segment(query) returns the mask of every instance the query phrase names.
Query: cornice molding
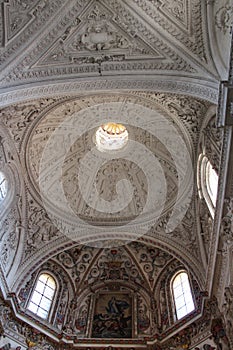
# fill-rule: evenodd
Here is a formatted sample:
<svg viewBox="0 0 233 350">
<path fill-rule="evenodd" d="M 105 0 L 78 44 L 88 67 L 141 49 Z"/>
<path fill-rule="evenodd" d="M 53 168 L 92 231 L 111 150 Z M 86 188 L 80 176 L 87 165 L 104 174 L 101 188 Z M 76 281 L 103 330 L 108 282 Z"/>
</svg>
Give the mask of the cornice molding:
<svg viewBox="0 0 233 350">
<path fill-rule="evenodd" d="M 79 81 L 69 80 L 62 82 L 58 80 L 55 80 L 51 82 L 42 82 L 3 89 L 0 95 L 0 107 L 6 106 L 11 104 L 39 98 L 66 95 L 74 95 L 78 93 L 83 93 L 92 91 L 117 90 L 147 90 L 159 92 L 165 92 L 183 94 L 199 98 L 217 104 L 218 100 L 218 93 L 219 83 L 216 81 L 203 81 L 190 78 L 182 78 L 174 76 L 161 77 L 155 74 L 154 76 L 142 77 L 134 77 L 130 76 L 118 77 L 103 77 L 83 79 L 80 78 Z"/>
</svg>

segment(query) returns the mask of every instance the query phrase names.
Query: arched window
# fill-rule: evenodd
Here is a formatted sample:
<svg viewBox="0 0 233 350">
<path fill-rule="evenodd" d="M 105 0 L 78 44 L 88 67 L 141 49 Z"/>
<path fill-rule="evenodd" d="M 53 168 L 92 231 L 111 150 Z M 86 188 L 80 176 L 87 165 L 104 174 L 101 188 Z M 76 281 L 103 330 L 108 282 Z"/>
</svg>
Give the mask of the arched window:
<svg viewBox="0 0 233 350">
<path fill-rule="evenodd" d="M 217 193 L 218 183 L 218 176 L 216 172 L 213 168 L 210 162 L 211 161 L 207 161 L 206 168 L 206 185 L 208 193 L 214 207 L 216 206 Z"/>
<path fill-rule="evenodd" d="M 176 319 L 180 319 L 188 314 L 194 310 L 195 308 L 188 277 L 188 274 L 184 271 L 182 271 L 175 275 L 175 276 L 172 280 L 171 286 L 172 288 L 174 304 L 175 314 Z"/>
<path fill-rule="evenodd" d="M 198 171 L 199 175 L 198 182 L 199 193 L 200 197 L 205 199 L 206 202 L 212 216 L 213 217 L 214 215 L 217 197 L 218 183 L 218 176 L 211 163 L 208 159 L 207 157 L 202 154 L 201 154 L 199 158 L 198 165 Z"/>
<path fill-rule="evenodd" d="M 46 273 L 41 273 L 37 281 L 31 297 L 27 308 L 35 314 L 39 316 L 44 319 L 47 319 L 51 308 L 53 299 L 56 289 L 56 283 L 53 277 L 50 275 Z"/>
<path fill-rule="evenodd" d="M 1 171 L 0 173 L 0 201 L 1 201 L 6 197 L 7 191 L 7 181 L 5 176 Z"/>
</svg>

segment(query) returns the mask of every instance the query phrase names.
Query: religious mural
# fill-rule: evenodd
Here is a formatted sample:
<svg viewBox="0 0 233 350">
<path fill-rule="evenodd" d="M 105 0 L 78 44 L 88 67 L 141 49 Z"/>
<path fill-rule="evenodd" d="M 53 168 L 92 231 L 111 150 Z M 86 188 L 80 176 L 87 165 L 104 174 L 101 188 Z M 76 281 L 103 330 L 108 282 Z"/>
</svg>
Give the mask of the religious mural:
<svg viewBox="0 0 233 350">
<path fill-rule="evenodd" d="M 122 293 L 101 294 L 96 300 L 96 303 L 94 312 L 92 332 L 92 337 L 99 338 L 132 338 L 132 298 L 130 295 Z"/>
</svg>

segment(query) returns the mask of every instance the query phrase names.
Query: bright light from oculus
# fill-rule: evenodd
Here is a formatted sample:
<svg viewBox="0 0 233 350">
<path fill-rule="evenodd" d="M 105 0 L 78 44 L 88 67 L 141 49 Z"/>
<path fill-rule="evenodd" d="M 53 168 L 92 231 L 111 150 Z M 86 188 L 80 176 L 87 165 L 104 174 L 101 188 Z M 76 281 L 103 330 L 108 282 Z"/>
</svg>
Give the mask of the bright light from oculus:
<svg viewBox="0 0 233 350">
<path fill-rule="evenodd" d="M 96 143 L 98 150 L 102 152 L 115 151 L 122 149 L 127 143 L 128 139 L 128 132 L 125 126 L 121 124 L 110 122 L 99 127 L 96 132 Z"/>
</svg>

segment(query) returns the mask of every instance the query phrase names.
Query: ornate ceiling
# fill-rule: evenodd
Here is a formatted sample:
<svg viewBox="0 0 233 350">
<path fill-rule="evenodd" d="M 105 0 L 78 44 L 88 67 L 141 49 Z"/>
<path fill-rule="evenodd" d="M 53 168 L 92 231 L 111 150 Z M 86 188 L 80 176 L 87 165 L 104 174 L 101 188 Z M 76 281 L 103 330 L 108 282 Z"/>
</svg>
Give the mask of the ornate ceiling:
<svg viewBox="0 0 233 350">
<path fill-rule="evenodd" d="M 197 203 L 198 194 L 196 181 L 198 156 L 204 148 L 215 168 L 221 172 L 219 164 L 220 153 L 225 146 L 213 120 L 218 102 L 219 82 L 228 79 L 231 19 L 233 14 L 231 0 L 47 0 L 2 0 L 0 22 L 0 167 L 7 176 L 9 187 L 8 195 L 3 203 L 0 227 L 0 262 L 5 293 L 14 293 L 24 309 L 24 297 L 39 267 L 55 269 L 69 287 L 69 297 L 64 293 L 61 297 L 65 306 L 68 299 L 82 294 L 84 314 L 90 300 L 85 299 L 88 292 L 93 293 L 103 285 L 110 291 L 120 280 L 124 290 L 143 289 L 138 302 L 145 317 L 153 306 L 148 301 L 152 295 L 159 295 L 159 290 L 166 272 L 179 267 L 188 268 L 199 290 L 211 290 L 212 276 L 209 272 L 216 253 L 216 241 L 207 224 L 212 222 L 206 209 Z M 111 153 L 104 153 L 95 148 L 95 131 L 103 124 L 110 121 L 124 124 L 129 134 L 129 142 L 122 150 Z M 156 321 L 163 332 L 168 325 L 163 326 L 158 309 L 158 320 L 153 319 L 143 335 L 154 333 Z M 77 322 L 73 320 L 72 335 L 78 333 Z M 88 336 L 88 331 L 80 336 Z"/>
<path fill-rule="evenodd" d="M 2 88 L 1 103 L 25 98 L 25 94 L 34 97 L 80 90 L 93 90 L 107 88 L 141 88 L 168 90 L 171 83 L 176 84 L 171 87 L 214 100 L 215 89 L 219 79 L 226 79 L 229 53 L 226 49 L 230 42 L 230 27 L 232 12 L 229 0 L 219 1 L 181 0 L 176 2 L 159 0 L 105 1 L 87 0 L 46 1 L 9 0 L 3 1 L 0 31 L 1 57 L 0 61 L 1 65 L 0 83 Z M 176 77 L 183 77 L 182 83 Z M 111 81 L 111 76 L 115 76 L 115 81 Z M 134 82 L 130 84 L 129 75 Z M 30 82 L 30 90 L 26 87 Z M 34 88 L 36 86 L 40 86 L 39 90 Z M 93 85 L 87 84 L 91 80 Z M 11 97 L 7 94 L 11 90 Z"/>
</svg>

